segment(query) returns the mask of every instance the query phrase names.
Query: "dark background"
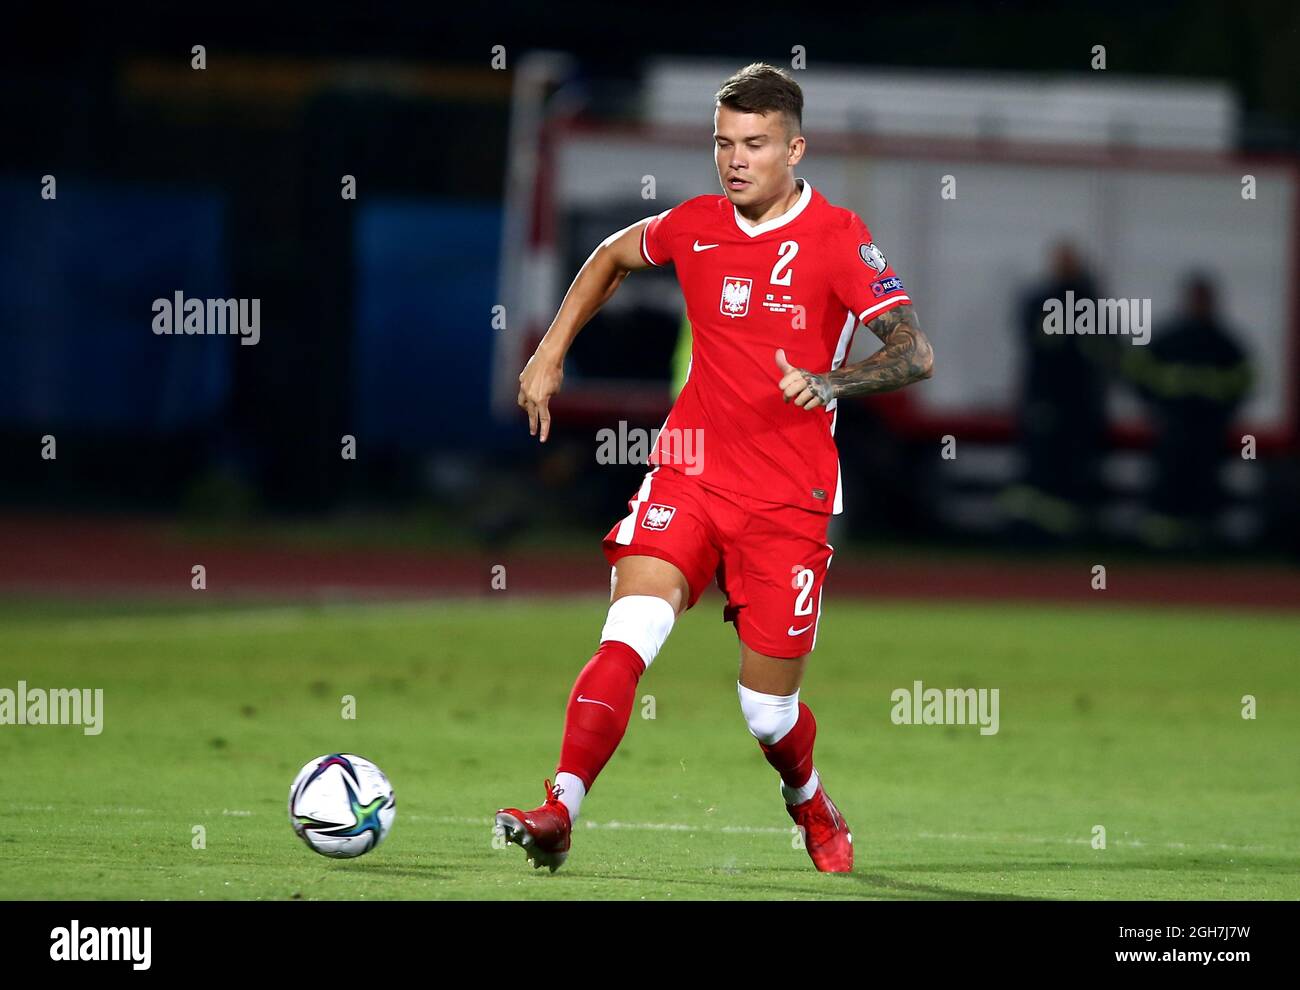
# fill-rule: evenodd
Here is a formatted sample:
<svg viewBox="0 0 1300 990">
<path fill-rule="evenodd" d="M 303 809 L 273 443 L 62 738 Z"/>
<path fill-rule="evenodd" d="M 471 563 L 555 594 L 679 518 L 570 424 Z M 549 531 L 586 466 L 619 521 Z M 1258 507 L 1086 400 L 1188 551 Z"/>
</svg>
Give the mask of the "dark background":
<svg viewBox="0 0 1300 990">
<path fill-rule="evenodd" d="M 0 510 L 148 515 L 193 520 L 337 519 L 341 513 L 428 513 L 487 542 L 513 539 L 534 525 L 575 525 L 594 541 L 635 486 L 638 468 L 600 469 L 589 461 L 590 423 L 546 454 L 529 441 L 521 418 L 495 419 L 487 406 L 491 335 L 484 322 L 497 288 L 511 74 L 489 69 L 492 45 L 511 54 L 547 47 L 576 55 L 584 112 L 603 119 L 631 113 L 643 57 L 668 52 L 787 62 L 789 34 L 823 60 L 863 66 L 1046 72 L 1078 71 L 1097 42 L 1126 74 L 1227 81 L 1245 108 L 1239 151 L 1300 153 L 1300 15 L 1292 3 L 1197 3 L 1019 3 L 642 8 L 509 5 L 176 9 L 149 3 L 89 12 L 49 7 L 12 24 L 0 69 L 0 215 Z M 913 541 L 969 538 L 937 522 L 924 497 L 933 445 L 890 435 L 866 403 L 840 424 L 847 470 L 872 482 L 872 508 L 906 507 L 857 517 L 858 531 Z M 182 287 L 189 296 L 261 297 L 263 338 L 255 348 L 222 338 L 174 339 L 150 334 L 148 300 Z M 1264 456 L 1263 526 L 1246 545 L 1198 549 L 1269 556 L 1297 552 L 1297 453 L 1291 444 Z M 358 176 L 360 199 L 340 202 L 338 175 Z M 59 439 L 57 467 L 37 456 L 46 433 Z M 39 181 L 48 172 L 58 179 L 58 201 L 39 200 Z M 340 459 L 339 436 L 357 437 L 358 461 Z M 1026 546 L 1034 534 L 1008 528 L 996 542 Z M 208 70 L 189 69 L 193 44 L 207 46 Z M 519 490 L 541 491 L 545 509 L 522 508 Z M 393 326 L 407 328 L 394 355 Z M 394 87 L 385 72 L 409 76 Z"/>
</svg>

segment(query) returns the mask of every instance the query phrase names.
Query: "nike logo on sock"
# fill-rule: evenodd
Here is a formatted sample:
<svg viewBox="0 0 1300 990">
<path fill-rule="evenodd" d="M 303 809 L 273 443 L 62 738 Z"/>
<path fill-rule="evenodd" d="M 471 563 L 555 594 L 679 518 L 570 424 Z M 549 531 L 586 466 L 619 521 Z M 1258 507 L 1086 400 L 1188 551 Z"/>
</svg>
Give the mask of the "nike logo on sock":
<svg viewBox="0 0 1300 990">
<path fill-rule="evenodd" d="M 580 695 L 577 700 L 580 703 L 592 703 L 602 705 L 607 708 L 612 712 L 616 711 L 612 706 L 607 703 L 594 699 L 587 699 Z"/>
</svg>

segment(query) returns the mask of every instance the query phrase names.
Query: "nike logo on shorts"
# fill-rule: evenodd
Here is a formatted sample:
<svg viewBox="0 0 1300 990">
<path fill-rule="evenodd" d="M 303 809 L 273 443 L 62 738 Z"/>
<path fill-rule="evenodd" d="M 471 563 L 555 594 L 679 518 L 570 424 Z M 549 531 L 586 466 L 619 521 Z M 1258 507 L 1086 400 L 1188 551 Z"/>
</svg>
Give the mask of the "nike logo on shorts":
<svg viewBox="0 0 1300 990">
<path fill-rule="evenodd" d="M 801 629 L 796 630 L 793 626 L 790 626 L 787 631 L 787 636 L 796 636 L 804 633 L 813 628 L 813 624 L 809 624 Z"/>
</svg>

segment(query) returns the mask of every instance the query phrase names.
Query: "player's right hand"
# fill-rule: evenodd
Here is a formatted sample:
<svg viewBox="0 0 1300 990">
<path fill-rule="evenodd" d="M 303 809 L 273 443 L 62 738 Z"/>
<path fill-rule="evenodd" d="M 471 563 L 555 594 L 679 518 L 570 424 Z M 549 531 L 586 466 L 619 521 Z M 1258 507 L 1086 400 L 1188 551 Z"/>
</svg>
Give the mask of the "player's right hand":
<svg viewBox="0 0 1300 990">
<path fill-rule="evenodd" d="M 562 360 L 557 362 L 542 354 L 540 349 L 530 359 L 519 377 L 520 387 L 517 402 L 528 414 L 530 435 L 537 436 L 540 428 L 540 442 L 546 442 L 549 435 L 551 418 L 548 406 L 549 399 L 560 391 L 563 378 Z"/>
</svg>

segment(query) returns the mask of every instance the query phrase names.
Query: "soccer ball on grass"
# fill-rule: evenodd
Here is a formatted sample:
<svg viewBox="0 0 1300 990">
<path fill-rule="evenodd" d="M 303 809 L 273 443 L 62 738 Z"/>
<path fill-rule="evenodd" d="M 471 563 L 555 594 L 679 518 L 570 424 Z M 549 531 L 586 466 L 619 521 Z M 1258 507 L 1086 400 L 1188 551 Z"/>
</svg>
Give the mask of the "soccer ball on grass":
<svg viewBox="0 0 1300 990">
<path fill-rule="evenodd" d="M 391 829 L 395 816 L 395 797 L 392 786 L 381 770 L 368 760 L 352 754 L 330 754 L 314 758 L 301 769 L 291 786 L 289 796 L 289 817 L 295 833 L 315 852 L 334 858 L 351 858 L 360 856 L 376 847 Z"/>
</svg>

